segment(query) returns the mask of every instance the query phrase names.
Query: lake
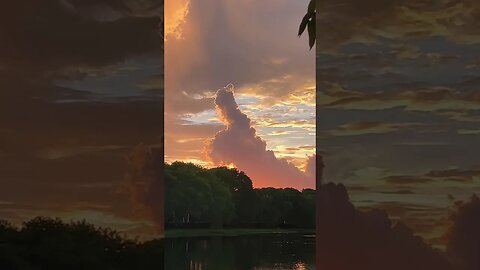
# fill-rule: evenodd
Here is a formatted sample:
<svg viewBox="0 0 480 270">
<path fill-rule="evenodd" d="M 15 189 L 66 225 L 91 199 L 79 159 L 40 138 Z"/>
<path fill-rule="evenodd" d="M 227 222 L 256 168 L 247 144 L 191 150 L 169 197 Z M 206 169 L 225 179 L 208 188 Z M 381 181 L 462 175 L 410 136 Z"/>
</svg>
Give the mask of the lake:
<svg viewBox="0 0 480 270">
<path fill-rule="evenodd" d="M 295 233 L 276 233 L 274 234 L 242 235 L 238 236 L 220 236 L 200 237 L 178 238 L 167 238 L 165 244 L 165 270 L 288 270 L 311 270 L 315 269 L 315 238 L 310 235 Z"/>
</svg>

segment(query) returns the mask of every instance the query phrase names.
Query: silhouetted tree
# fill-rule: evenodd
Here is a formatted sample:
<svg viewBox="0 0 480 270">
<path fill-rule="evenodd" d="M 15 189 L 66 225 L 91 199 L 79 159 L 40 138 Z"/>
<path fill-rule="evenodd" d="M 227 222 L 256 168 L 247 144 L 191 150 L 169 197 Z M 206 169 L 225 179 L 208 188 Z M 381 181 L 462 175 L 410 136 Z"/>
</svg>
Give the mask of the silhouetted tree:
<svg viewBox="0 0 480 270">
<path fill-rule="evenodd" d="M 163 269 L 163 241 L 158 239 L 142 243 L 138 241 L 127 239 L 114 230 L 96 227 L 83 221 L 67 223 L 57 219 L 38 217 L 24 223 L 21 228 L 16 228 L 6 222 L 0 222 L 0 269 L 16 270 L 65 269 L 81 270 L 88 269 Z"/>
<path fill-rule="evenodd" d="M 351 202 L 346 189 L 343 185 L 330 183 L 324 185 L 318 190 L 319 202 L 317 206 L 318 210 L 317 214 L 322 217 L 318 219 L 317 230 L 317 244 L 316 248 L 317 258 L 317 268 L 325 269 L 348 270 L 352 269 L 363 270 L 382 270 L 386 269 L 397 270 L 413 269 L 418 270 L 428 269 L 449 270 L 453 269 L 444 254 L 428 245 L 409 228 L 401 222 L 396 223 L 390 220 L 386 212 L 381 210 L 373 210 L 365 212 L 357 210 Z"/>
<path fill-rule="evenodd" d="M 165 165 L 166 188 L 165 199 L 166 226 L 187 227 L 208 226 L 218 228 L 223 226 L 238 227 L 269 227 L 288 226 L 300 228 L 314 228 L 315 194 L 313 190 L 300 191 L 293 189 L 280 189 L 270 188 L 254 189 L 251 179 L 244 173 L 234 168 L 221 167 L 208 169 L 189 163 L 176 162 Z"/>
<path fill-rule="evenodd" d="M 447 234 L 447 253 L 459 270 L 469 270 L 480 269 L 480 198 L 474 194 L 468 202 L 457 202 L 457 208 L 452 217 L 452 225 Z"/>
</svg>

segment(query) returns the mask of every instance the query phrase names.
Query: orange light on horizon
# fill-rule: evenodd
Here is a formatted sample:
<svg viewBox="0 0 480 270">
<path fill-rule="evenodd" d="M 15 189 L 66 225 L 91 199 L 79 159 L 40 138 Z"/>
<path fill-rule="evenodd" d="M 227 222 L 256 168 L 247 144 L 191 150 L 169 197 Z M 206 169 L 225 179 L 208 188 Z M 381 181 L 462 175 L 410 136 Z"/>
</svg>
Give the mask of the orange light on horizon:
<svg viewBox="0 0 480 270">
<path fill-rule="evenodd" d="M 223 163 L 223 162 L 218 165 L 221 167 L 226 167 L 232 169 L 237 168 L 235 164 L 233 162 L 229 163 Z"/>
</svg>

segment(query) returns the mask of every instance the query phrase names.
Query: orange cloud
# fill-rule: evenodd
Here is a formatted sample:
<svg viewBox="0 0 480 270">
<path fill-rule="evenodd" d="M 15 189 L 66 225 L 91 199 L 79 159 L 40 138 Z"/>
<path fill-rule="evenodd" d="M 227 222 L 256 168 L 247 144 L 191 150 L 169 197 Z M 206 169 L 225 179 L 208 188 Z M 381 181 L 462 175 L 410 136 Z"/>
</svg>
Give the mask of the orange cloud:
<svg viewBox="0 0 480 270">
<path fill-rule="evenodd" d="M 233 86 L 218 90 L 215 100 L 216 107 L 220 118 L 226 127 L 216 134 L 214 138 L 206 144 L 206 153 L 213 163 L 218 165 L 225 164 L 234 164 L 239 169 L 246 172 L 252 179 L 256 187 L 264 187 L 268 186 L 279 187 L 293 187 L 299 189 L 314 187 L 314 177 L 300 170 L 292 164 L 283 159 L 278 159 L 273 151 L 266 149 L 266 142 L 257 136 L 255 128 L 252 126 L 250 118 L 239 109 L 234 97 L 233 91 Z M 312 167 L 310 163 L 308 167 L 310 173 Z"/>
<path fill-rule="evenodd" d="M 189 0 L 169 0 L 165 2 L 165 37 L 172 36 L 178 39 L 182 37 L 182 23 L 184 23 L 189 12 L 189 8 L 190 2 Z"/>
</svg>

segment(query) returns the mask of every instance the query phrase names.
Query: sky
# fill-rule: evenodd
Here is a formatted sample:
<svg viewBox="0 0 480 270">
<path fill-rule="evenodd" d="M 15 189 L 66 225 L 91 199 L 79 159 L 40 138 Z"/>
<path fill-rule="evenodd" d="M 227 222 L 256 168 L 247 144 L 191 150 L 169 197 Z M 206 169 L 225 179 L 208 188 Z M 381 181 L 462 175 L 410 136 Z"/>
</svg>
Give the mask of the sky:
<svg viewBox="0 0 480 270">
<path fill-rule="evenodd" d="M 234 166 L 243 171 L 252 178 L 255 187 L 294 187 L 300 189 L 314 186 L 314 181 L 305 171 L 310 157 L 315 154 L 315 63 L 314 50 L 309 51 L 306 37 L 297 38 L 298 26 L 307 9 L 308 1 L 273 0 L 259 1 L 240 1 L 218 0 L 201 1 L 185 0 L 167 0 L 165 4 L 165 67 L 165 158 L 167 162 L 179 161 L 192 162 L 208 167 L 217 166 Z M 234 116 L 250 120 L 241 128 L 228 126 L 232 119 L 225 116 L 225 110 L 235 111 Z M 229 96 L 229 109 L 219 106 L 219 93 Z M 251 142 L 255 147 L 249 148 L 245 142 Z M 212 150 L 212 140 L 216 142 Z"/>
<path fill-rule="evenodd" d="M 113 1 L 107 0 L 80 1 L 76 0 L 51 0 L 47 1 L 16 1 L 4 3 L 0 12 L 1 21 L 0 28 L 0 143 L 0 217 L 17 225 L 36 216 L 58 217 L 67 221 L 84 219 L 97 225 L 109 227 L 137 235 L 156 234 L 156 227 L 152 219 L 138 213 L 133 206 L 132 194 L 122 191 L 128 167 L 127 156 L 140 145 L 154 146 L 162 144 L 163 80 L 163 63 L 161 25 L 163 6 L 156 1 L 138 0 Z"/>
<path fill-rule="evenodd" d="M 322 1 L 317 8 L 317 104 L 319 108 L 317 127 L 318 147 L 325 161 L 325 180 L 345 184 L 354 204 L 362 209 L 373 208 L 386 209 L 394 220 L 402 220 L 431 243 L 440 247 L 443 243 L 440 237 L 445 231 L 450 210 L 456 200 L 465 200 L 473 194 L 480 194 L 480 175 L 478 151 L 480 144 L 480 96 L 478 91 L 480 64 L 480 37 L 478 30 L 480 23 L 480 5 L 475 1 L 465 0 L 415 1 L 411 0 L 389 1 L 368 0 L 363 2 L 345 0 L 341 1 Z"/>
</svg>

